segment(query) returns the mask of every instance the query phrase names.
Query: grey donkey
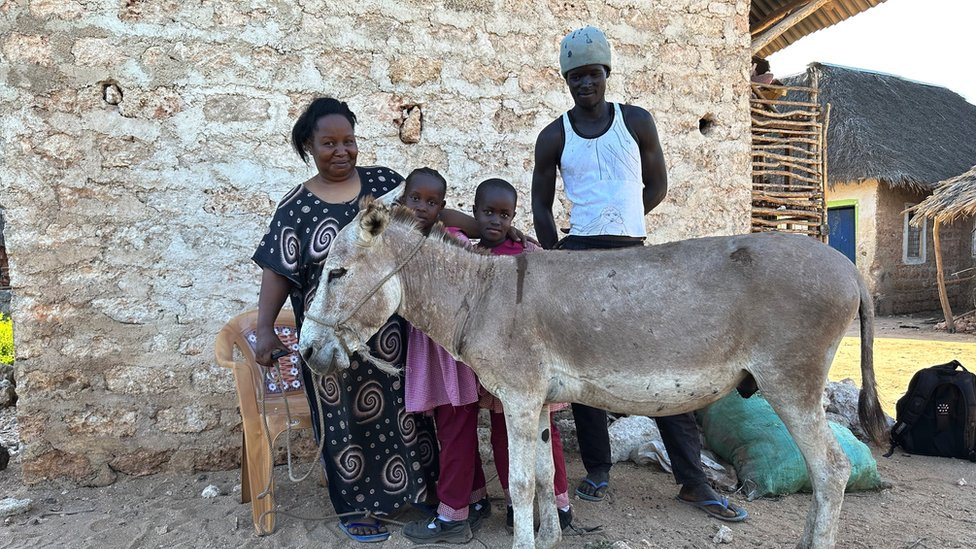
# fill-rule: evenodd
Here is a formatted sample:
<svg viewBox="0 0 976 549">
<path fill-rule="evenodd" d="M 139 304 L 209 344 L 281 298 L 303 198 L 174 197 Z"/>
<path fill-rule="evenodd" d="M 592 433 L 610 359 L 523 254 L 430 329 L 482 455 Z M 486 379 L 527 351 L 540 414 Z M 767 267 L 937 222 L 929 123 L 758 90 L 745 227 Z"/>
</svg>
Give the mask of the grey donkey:
<svg viewBox="0 0 976 549">
<path fill-rule="evenodd" d="M 886 428 L 878 400 L 872 361 L 873 305 L 857 269 L 840 253 L 810 237 L 777 233 L 701 238 L 659 245 L 594 252 L 548 252 L 506 257 L 476 254 L 436 230 L 427 238 L 416 229 L 411 211 L 379 201 L 369 201 L 336 238 L 324 266 L 322 285 L 308 308 L 300 339 L 301 353 L 309 365 L 320 372 L 349 367 L 349 354 L 367 349 L 364 342 L 396 312 L 474 370 L 483 385 L 503 402 L 508 429 L 510 456 L 510 488 L 515 524 L 513 548 L 553 547 L 561 537 L 552 487 L 553 474 L 547 402 L 576 402 L 621 413 L 661 416 L 697 410 L 721 398 L 743 382 L 754 383 L 784 422 L 803 455 L 813 487 L 813 500 L 798 548 L 833 548 L 850 465 L 827 425 L 821 399 L 831 361 L 849 322 L 860 312 L 862 386 L 858 412 L 867 433 L 880 445 Z M 533 538 L 533 498 L 538 495 L 542 527 Z"/>
</svg>

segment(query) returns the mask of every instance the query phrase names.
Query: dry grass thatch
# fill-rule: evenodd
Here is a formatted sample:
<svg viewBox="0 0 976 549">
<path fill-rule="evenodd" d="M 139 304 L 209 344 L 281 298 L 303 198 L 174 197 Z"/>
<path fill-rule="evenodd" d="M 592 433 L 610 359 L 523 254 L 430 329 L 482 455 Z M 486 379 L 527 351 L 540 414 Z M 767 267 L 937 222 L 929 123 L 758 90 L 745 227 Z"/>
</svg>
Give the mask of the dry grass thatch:
<svg viewBox="0 0 976 549">
<path fill-rule="evenodd" d="M 816 71 L 819 81 L 821 105 L 831 104 L 831 120 L 827 136 L 828 184 L 876 179 L 894 187 L 908 187 L 923 191 L 933 189 L 937 183 L 961 173 L 976 164 L 976 107 L 954 92 L 942 87 L 915 82 L 891 75 L 814 62 L 804 74 L 782 79 L 787 85 L 808 85 Z"/>
<path fill-rule="evenodd" d="M 919 218 L 928 218 L 937 219 L 941 222 L 950 223 L 958 218 L 976 215 L 976 164 L 966 172 L 939 183 L 934 190 L 933 194 L 908 210 L 914 211 Z"/>
</svg>

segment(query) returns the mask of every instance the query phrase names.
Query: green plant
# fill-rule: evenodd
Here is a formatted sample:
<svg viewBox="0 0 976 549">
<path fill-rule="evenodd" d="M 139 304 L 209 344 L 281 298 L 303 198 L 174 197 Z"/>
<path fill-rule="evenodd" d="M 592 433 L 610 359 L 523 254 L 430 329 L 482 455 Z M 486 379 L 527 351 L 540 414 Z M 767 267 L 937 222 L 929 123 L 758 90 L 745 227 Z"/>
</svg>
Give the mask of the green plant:
<svg viewBox="0 0 976 549">
<path fill-rule="evenodd" d="M 14 346 L 12 320 L 9 316 L 0 313 L 0 363 L 5 364 L 13 364 L 14 360 Z"/>
</svg>

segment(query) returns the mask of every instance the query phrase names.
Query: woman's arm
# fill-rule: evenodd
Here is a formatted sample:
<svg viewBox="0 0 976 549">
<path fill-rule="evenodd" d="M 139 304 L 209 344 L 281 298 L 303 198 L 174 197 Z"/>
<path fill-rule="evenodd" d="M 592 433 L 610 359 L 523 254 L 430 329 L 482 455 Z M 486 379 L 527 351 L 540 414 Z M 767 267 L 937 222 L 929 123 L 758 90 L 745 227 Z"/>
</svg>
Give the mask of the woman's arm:
<svg viewBox="0 0 976 549">
<path fill-rule="evenodd" d="M 258 315 L 256 331 L 257 340 L 255 347 L 256 362 L 266 367 L 270 367 L 272 363 L 271 355 L 275 350 L 280 349 L 290 352 L 280 341 L 274 331 L 274 324 L 290 289 L 290 283 L 288 279 L 265 267 L 263 272 L 258 305 Z"/>
</svg>

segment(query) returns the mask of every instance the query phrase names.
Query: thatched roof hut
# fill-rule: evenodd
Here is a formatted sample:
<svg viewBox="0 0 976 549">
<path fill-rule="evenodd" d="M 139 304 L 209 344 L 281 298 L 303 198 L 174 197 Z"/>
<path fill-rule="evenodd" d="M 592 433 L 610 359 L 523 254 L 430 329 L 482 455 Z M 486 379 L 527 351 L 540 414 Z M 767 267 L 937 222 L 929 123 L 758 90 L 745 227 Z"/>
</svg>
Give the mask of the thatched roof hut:
<svg viewBox="0 0 976 549">
<path fill-rule="evenodd" d="M 976 165 L 966 172 L 942 182 L 936 186 L 933 194 L 917 205 L 910 209 L 920 218 L 938 219 L 942 222 L 949 223 L 961 217 L 976 216 Z"/>
<path fill-rule="evenodd" d="M 962 173 L 976 163 L 976 106 L 969 103 L 961 96 L 943 87 L 913 81 L 888 74 L 821 63 L 812 63 L 804 74 L 782 79 L 786 85 L 808 86 L 815 76 L 819 78 L 820 105 L 831 104 L 831 114 L 827 136 L 828 184 L 876 179 L 894 187 L 904 186 L 930 191 L 939 182 Z"/>
<path fill-rule="evenodd" d="M 946 321 L 946 329 L 951 332 L 955 330 L 953 314 L 946 293 L 946 284 L 941 255 L 940 227 L 942 223 L 950 223 L 959 218 L 976 215 L 976 165 L 966 172 L 942 182 L 937 185 L 932 195 L 908 210 L 916 213 L 913 223 L 917 225 L 927 219 L 932 219 L 934 223 L 935 250 L 938 268 L 937 280 L 941 302 Z M 972 275 L 966 279 L 973 279 Z"/>
</svg>

